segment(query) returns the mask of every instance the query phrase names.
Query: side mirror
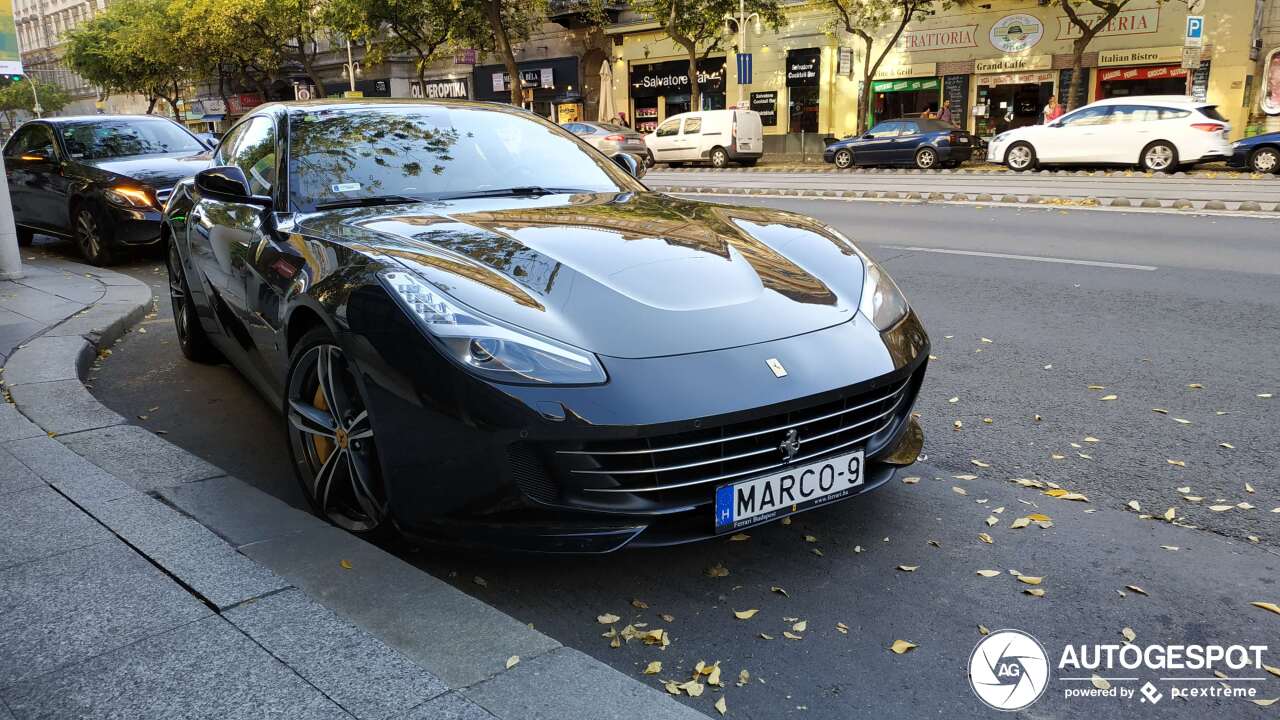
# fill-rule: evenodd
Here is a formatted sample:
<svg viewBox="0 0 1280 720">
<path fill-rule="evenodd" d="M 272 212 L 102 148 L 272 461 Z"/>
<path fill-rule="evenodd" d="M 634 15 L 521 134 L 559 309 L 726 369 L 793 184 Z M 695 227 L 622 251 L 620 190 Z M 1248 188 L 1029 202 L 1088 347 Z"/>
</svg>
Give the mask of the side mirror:
<svg viewBox="0 0 1280 720">
<path fill-rule="evenodd" d="M 616 153 L 611 159 L 630 174 L 637 179 L 643 178 L 645 172 L 645 165 L 634 156 L 628 153 Z"/>
<path fill-rule="evenodd" d="M 194 182 L 198 191 L 213 198 L 225 201 L 269 206 L 271 202 L 270 198 L 253 195 L 248 181 L 242 170 L 236 166 L 220 166 L 203 170 L 195 175 Z"/>
<path fill-rule="evenodd" d="M 55 162 L 53 155 L 46 151 L 29 151 L 21 154 L 18 158 L 22 161 L 29 164 L 50 164 Z"/>
</svg>

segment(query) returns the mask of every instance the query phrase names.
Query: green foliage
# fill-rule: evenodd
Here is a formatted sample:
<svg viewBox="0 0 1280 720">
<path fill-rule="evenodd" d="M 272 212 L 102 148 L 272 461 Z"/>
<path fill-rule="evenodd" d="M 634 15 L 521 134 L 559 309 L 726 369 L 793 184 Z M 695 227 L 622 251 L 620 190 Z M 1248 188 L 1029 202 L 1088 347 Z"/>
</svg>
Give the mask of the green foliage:
<svg viewBox="0 0 1280 720">
<path fill-rule="evenodd" d="M 65 90 L 59 85 L 31 78 L 9 82 L 0 88 L 0 111 L 5 117 L 10 127 L 15 125 L 17 111 L 33 112 L 35 99 L 32 92 L 33 82 L 43 112 L 50 113 L 56 112 L 66 106 L 71 101 Z"/>
<path fill-rule="evenodd" d="M 458 26 L 454 0 L 328 0 L 321 10 L 323 22 L 334 31 L 350 38 L 363 40 L 366 44 L 366 56 L 371 63 L 382 63 L 388 55 L 411 54 L 415 59 L 417 73 L 421 79 L 428 63 L 442 55 Z"/>
<path fill-rule="evenodd" d="M 109 92 L 137 92 L 147 96 L 166 98 L 177 115 L 177 102 L 183 85 L 199 67 L 183 41 L 185 35 L 179 16 L 170 9 L 169 0 L 118 0 L 88 22 L 68 34 L 67 61 L 71 68 L 87 80 Z"/>
</svg>

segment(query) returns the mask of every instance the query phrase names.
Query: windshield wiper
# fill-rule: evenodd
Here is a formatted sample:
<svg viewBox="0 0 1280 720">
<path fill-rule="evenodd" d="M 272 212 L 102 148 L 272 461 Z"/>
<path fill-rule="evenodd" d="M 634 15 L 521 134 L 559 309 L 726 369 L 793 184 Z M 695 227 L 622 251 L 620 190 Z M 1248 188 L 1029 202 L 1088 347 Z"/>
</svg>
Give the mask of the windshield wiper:
<svg viewBox="0 0 1280 720">
<path fill-rule="evenodd" d="M 316 210 L 375 206 L 382 205 L 413 203 L 423 202 L 423 199 L 400 195 L 382 195 L 368 197 L 345 199 L 316 204 Z"/>
<path fill-rule="evenodd" d="M 432 199 L 446 200 L 491 197 L 534 197 L 552 194 L 583 193 L 594 192 L 594 191 L 577 188 L 549 188 L 538 186 L 520 186 L 507 188 L 469 191 L 454 193 L 444 193 L 434 197 Z"/>
</svg>

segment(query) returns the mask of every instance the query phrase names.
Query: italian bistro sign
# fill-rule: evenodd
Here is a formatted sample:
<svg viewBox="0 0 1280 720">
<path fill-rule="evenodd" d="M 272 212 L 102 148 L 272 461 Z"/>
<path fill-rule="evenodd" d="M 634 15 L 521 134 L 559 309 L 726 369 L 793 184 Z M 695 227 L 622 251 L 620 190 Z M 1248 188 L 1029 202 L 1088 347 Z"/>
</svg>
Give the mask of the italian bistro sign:
<svg viewBox="0 0 1280 720">
<path fill-rule="evenodd" d="M 1176 63 L 1181 61 L 1183 48 L 1179 46 L 1164 47 L 1124 50 L 1114 50 L 1100 51 L 1098 55 L 1098 67 L 1130 65 Z"/>
</svg>

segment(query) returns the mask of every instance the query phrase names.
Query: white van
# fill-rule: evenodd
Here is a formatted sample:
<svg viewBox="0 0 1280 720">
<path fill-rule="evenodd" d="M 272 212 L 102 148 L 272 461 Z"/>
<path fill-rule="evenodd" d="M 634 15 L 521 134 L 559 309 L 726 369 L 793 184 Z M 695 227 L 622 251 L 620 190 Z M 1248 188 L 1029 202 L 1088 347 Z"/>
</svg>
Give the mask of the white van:
<svg viewBox="0 0 1280 720">
<path fill-rule="evenodd" d="M 756 111 L 739 109 L 727 109 L 684 113 L 667 118 L 651 133 L 645 136 L 645 142 L 654 162 L 661 162 L 676 165 L 686 162 L 709 162 L 713 167 L 722 168 L 734 161 L 747 166 L 754 165 L 763 154 L 763 134 L 760 116 Z"/>
</svg>

